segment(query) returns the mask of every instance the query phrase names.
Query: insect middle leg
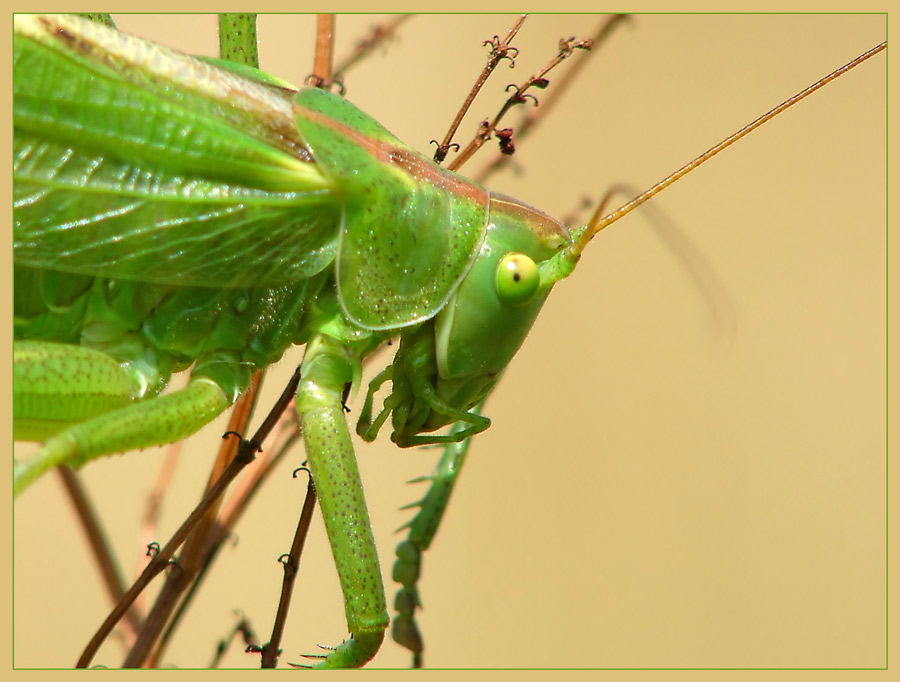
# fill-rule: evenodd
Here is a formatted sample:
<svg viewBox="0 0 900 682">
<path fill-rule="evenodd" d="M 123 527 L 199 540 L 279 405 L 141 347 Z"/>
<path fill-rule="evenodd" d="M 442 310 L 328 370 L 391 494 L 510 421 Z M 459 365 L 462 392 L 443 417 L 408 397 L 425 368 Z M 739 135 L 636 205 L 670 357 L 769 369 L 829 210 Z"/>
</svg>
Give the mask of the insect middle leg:
<svg viewBox="0 0 900 682">
<path fill-rule="evenodd" d="M 351 637 L 325 655 L 317 667 L 330 668 L 360 667 L 370 660 L 380 648 L 389 620 L 379 562 L 349 429 L 344 415 L 342 399 L 345 385 L 352 382 L 359 360 L 341 341 L 323 334 L 315 336 L 308 344 L 301 372 L 302 377 L 297 397 L 297 408 L 301 416 L 304 444 L 316 489 L 344 598 L 347 623 Z"/>
</svg>

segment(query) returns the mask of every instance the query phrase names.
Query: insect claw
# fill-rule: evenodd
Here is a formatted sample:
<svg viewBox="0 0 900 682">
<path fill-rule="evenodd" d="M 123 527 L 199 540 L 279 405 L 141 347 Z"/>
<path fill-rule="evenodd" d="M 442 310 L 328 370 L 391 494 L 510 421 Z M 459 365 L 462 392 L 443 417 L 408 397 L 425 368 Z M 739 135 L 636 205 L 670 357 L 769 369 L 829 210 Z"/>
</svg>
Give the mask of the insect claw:
<svg viewBox="0 0 900 682">
<path fill-rule="evenodd" d="M 298 474 L 298 472 L 302 471 L 306 472 L 308 476 L 312 477 L 311 471 L 308 467 L 304 466 L 301 466 L 297 468 L 292 472 L 292 478 L 296 478 Z"/>
<path fill-rule="evenodd" d="M 302 657 L 307 659 L 320 660 L 327 658 L 327 654 L 301 654 Z M 288 662 L 288 665 L 295 668 L 302 668 L 311 669 L 313 666 L 306 664 L 300 664 Z M 324 650 L 332 651 L 336 648 L 330 647 L 320 644 L 317 645 Z"/>
<path fill-rule="evenodd" d="M 146 556 L 153 556 L 158 555 L 161 550 L 159 543 L 154 541 L 147 545 L 147 549 Z"/>
</svg>

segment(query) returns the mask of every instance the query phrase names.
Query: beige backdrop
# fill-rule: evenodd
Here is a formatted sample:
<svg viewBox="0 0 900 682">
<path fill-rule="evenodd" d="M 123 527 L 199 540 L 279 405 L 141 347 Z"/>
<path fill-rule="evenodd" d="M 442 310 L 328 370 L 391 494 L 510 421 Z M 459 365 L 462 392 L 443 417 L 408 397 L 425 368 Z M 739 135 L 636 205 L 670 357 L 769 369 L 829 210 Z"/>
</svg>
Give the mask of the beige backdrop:
<svg viewBox="0 0 900 682">
<path fill-rule="evenodd" d="M 487 408 L 495 424 L 475 442 L 447 519 L 427 557 L 421 590 L 427 665 L 436 667 L 881 666 L 885 659 L 885 58 L 879 56 L 747 139 L 662 195 L 655 203 L 693 241 L 699 255 L 665 245 L 643 214 L 629 217 L 597 238 L 571 280 L 560 284 Z M 885 19 L 877 16 L 647 16 L 637 16 L 596 53 L 579 86 L 516 155 L 520 171 L 495 178 L 489 185 L 559 216 L 617 182 L 645 188 L 745 123 L 885 38 Z M 69 667 L 108 607 L 56 477 L 41 480 L 15 505 L 15 665 Z M 510 16 L 415 18 L 394 43 L 347 76 L 348 97 L 409 143 L 427 152 L 429 139 L 440 138 L 485 59 L 481 41 L 509 29 Z M 225 551 L 166 658 L 169 665 L 203 667 L 241 608 L 266 640 L 282 577 L 276 558 L 288 549 L 305 485 L 289 479 L 303 452 L 297 452 L 239 527 L 238 545 Z M 344 638 L 343 605 L 318 517 L 303 562 L 284 645 L 286 661 Z M 162 455 L 151 451 L 92 463 L 84 473 L 127 572 L 140 565 L 137 531 L 143 497 L 152 484 Z M 396 450 L 385 437 L 358 450 L 384 570 L 389 577 L 395 530 L 409 515 L 396 510 L 421 492 L 402 481 L 429 472 L 437 453 Z M 313 26 L 310 17 L 263 17 L 259 36 L 264 69 L 299 83 L 309 71 Z M 598 18 L 534 16 L 521 32 L 516 70 L 502 66 L 487 88 L 494 96 L 506 82 L 520 81 L 551 56 L 558 38 L 589 33 Z M 194 503 L 222 425 L 218 423 L 189 443 L 159 535 L 164 539 Z M 120 27 L 188 51 L 213 53 L 214 18 L 129 16 Z M 377 18 L 339 18 L 339 55 Z M 388 642 L 373 665 L 406 666 L 407 653 Z M 496 108 L 487 95 L 463 127 L 463 136 Z M 123 654 L 112 641 L 95 662 L 118 666 Z M 236 646 L 227 661 L 230 666 L 256 665 Z M 295 350 L 278 368 L 287 374 L 302 356 Z M 268 396 L 279 391 L 283 379 L 273 378 Z"/>
</svg>

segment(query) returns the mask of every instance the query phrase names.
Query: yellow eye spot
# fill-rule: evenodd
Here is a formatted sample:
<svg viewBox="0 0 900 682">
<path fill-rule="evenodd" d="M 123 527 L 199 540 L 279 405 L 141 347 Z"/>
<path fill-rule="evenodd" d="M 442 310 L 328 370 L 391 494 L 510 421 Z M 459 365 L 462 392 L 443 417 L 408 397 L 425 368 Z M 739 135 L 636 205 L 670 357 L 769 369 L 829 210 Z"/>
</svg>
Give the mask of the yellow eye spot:
<svg viewBox="0 0 900 682">
<path fill-rule="evenodd" d="M 502 301 L 513 306 L 525 306 L 533 300 L 539 288 L 540 282 L 540 274 L 537 266 L 533 260 L 523 253 L 508 253 L 502 257 L 499 263 L 497 273 L 497 293 Z"/>
</svg>

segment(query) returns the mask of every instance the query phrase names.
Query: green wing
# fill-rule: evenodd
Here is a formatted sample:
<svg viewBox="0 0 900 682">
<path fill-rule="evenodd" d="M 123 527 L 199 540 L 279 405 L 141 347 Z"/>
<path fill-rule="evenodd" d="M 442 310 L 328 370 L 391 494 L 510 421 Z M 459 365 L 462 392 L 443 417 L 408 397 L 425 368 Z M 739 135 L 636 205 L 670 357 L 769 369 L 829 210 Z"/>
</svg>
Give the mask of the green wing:
<svg viewBox="0 0 900 682">
<path fill-rule="evenodd" d="M 291 93 L 152 44 L 75 18 L 19 15 L 15 20 L 14 57 L 14 245 L 16 262 L 77 273 L 189 285 L 227 286 L 264 285 L 310 277 L 333 261 L 337 248 L 340 212 L 331 185 L 315 165 L 296 130 L 291 113 Z"/>
<path fill-rule="evenodd" d="M 296 123 L 322 171 L 333 181 L 344 211 L 337 264 L 338 289 L 345 312 L 356 323 L 371 329 L 385 329 L 412 325 L 434 316 L 446 303 L 474 261 L 486 231 L 488 192 L 462 177 L 441 168 L 400 142 L 370 117 L 345 100 L 323 90 L 307 89 L 298 92 L 294 102 Z"/>
</svg>

